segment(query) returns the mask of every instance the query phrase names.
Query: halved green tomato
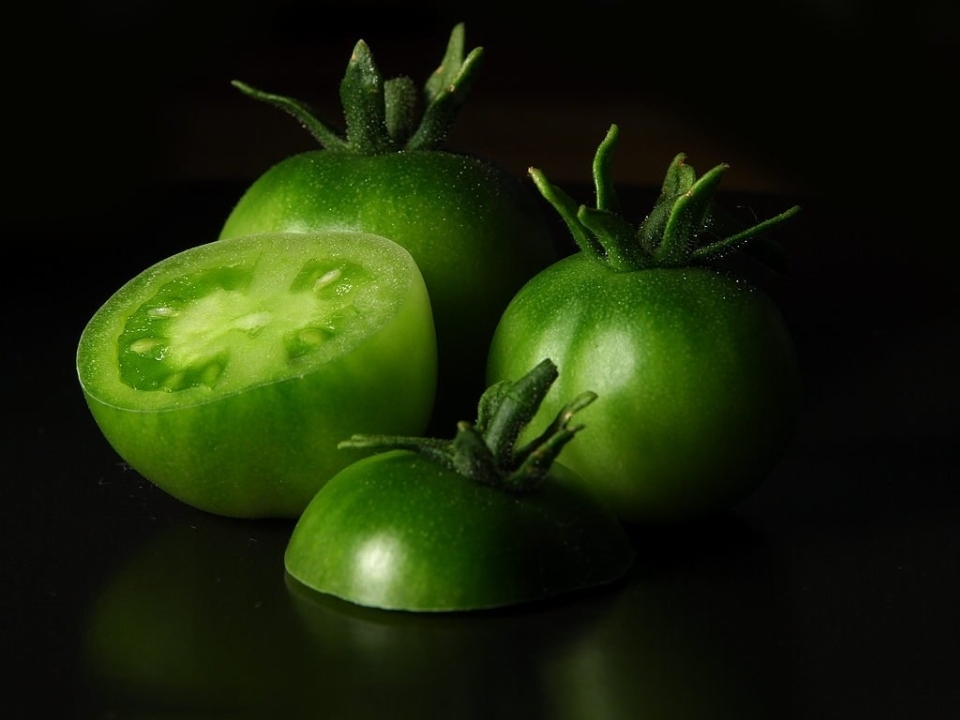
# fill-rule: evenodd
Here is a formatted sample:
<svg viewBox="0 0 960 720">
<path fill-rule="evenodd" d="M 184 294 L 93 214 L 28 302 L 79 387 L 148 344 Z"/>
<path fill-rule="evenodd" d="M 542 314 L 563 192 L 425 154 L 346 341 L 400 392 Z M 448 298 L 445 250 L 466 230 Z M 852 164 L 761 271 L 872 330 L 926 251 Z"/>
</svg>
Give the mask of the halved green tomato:
<svg viewBox="0 0 960 720">
<path fill-rule="evenodd" d="M 476 423 L 459 421 L 453 439 L 374 436 L 354 436 L 340 444 L 341 448 L 379 448 L 383 453 L 354 463 L 337 474 L 317 494 L 297 521 L 283 558 L 288 575 L 310 589 L 364 606 L 422 612 L 481 610 L 535 601 L 612 582 L 627 573 L 635 553 L 616 516 L 583 488 L 580 480 L 553 459 L 585 426 L 569 424 L 576 413 L 597 399 L 594 392 L 585 390 L 565 405 L 542 435 L 519 446 L 516 440 L 558 375 L 552 360 L 544 359 L 518 381 L 505 380 L 488 387 L 479 400 Z"/>
<path fill-rule="evenodd" d="M 284 555 L 288 575 L 313 590 L 365 606 L 422 612 L 482 610 L 535 601 L 612 582 L 628 571 L 634 554 L 617 519 L 582 489 L 570 470 L 553 463 L 549 476 L 536 491 L 519 495 L 468 479 L 410 451 L 398 450 L 363 459 L 340 472 L 319 492 L 298 521 Z"/>
<path fill-rule="evenodd" d="M 218 514 L 241 517 L 297 517 L 327 479 L 366 452 L 337 450 L 337 442 L 355 433 L 416 433 L 424 431 L 433 408 L 437 367 L 433 317 L 423 279 L 409 252 L 386 238 L 365 233 L 328 231 L 314 233 L 253 235 L 191 248 L 154 265 L 123 286 L 95 314 L 81 335 L 77 355 L 78 376 L 90 410 L 107 440 L 129 465 L 166 492 L 191 505 Z"/>
</svg>

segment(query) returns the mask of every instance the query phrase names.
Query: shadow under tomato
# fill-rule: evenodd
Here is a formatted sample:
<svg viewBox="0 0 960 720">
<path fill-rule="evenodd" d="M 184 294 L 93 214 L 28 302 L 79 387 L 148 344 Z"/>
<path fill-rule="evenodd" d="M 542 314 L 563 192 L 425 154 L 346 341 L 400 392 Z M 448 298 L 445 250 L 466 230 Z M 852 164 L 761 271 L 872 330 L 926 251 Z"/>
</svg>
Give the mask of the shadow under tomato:
<svg viewBox="0 0 960 720">
<path fill-rule="evenodd" d="M 641 718 L 761 720 L 790 717 L 787 671 L 790 643 L 771 629 L 784 627 L 775 555 L 759 532 L 735 515 L 725 514 L 701 522 L 661 528 L 629 528 L 638 555 L 634 566 L 605 616 L 572 647 L 565 648 L 548 667 L 544 683 L 552 702 L 551 717 L 557 720 L 629 720 Z"/>
<path fill-rule="evenodd" d="M 291 524 L 237 521 L 211 516 L 202 518 L 199 525 L 176 525 L 154 536 L 141 546 L 95 595 L 85 624 L 82 651 L 88 699 L 95 717 L 154 717 L 165 714 L 193 717 L 207 713 L 225 717 L 242 717 L 285 707 L 303 686 L 303 638 L 286 602 L 282 580 L 282 554 Z"/>
<path fill-rule="evenodd" d="M 631 531 L 639 553 L 633 571 L 616 583 L 531 604 L 483 612 L 415 613 L 369 609 L 312 591 L 283 573 L 283 553 L 293 525 L 286 522 L 265 523 L 204 516 L 162 531 L 136 550 L 95 595 L 86 621 L 83 648 L 85 696 L 94 716 L 128 718 L 167 716 L 251 718 L 255 717 L 446 718 L 490 718 L 624 720 L 647 715 L 683 718 L 762 718 L 779 690 L 776 656 L 762 632 L 780 612 L 768 577 L 756 576 L 757 554 L 767 552 L 762 538 L 734 520 L 682 529 Z"/>
<path fill-rule="evenodd" d="M 587 629 L 597 624 L 617 594 L 616 583 L 544 602 L 489 612 L 428 614 L 373 610 L 315 593 L 284 574 L 283 555 L 293 525 L 287 522 L 240 521 L 212 516 L 192 516 L 190 521 L 156 534 L 134 552 L 93 596 L 84 628 L 82 649 L 84 698 L 94 717 L 141 718 L 164 716 L 251 718 L 316 716 L 361 718 L 498 717 L 545 718 L 539 668 L 562 648 L 573 646 Z"/>
<path fill-rule="evenodd" d="M 324 711 L 349 714 L 349 718 L 429 718 L 434 717 L 479 718 L 545 718 L 551 716 L 540 669 L 555 655 L 575 646 L 590 629 L 599 623 L 616 597 L 618 583 L 539 602 L 488 611 L 417 613 L 363 607 L 314 591 L 287 574 L 288 595 L 311 641 L 312 665 L 323 669 L 324 683 L 336 691 L 324 694 Z"/>
</svg>

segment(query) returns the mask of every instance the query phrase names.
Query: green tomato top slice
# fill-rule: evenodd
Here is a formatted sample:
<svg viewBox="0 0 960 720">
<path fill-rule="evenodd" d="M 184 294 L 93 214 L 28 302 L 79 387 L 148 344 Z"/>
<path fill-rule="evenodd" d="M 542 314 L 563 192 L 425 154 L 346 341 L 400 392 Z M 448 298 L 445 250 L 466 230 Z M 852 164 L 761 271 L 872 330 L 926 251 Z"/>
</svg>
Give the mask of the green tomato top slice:
<svg viewBox="0 0 960 720">
<path fill-rule="evenodd" d="M 521 496 L 466 478 L 410 451 L 398 450 L 367 457 L 344 468 L 319 491 L 298 520 L 285 552 L 284 563 L 289 576 L 312 590 L 364 606 L 418 612 L 471 611 L 528 603 L 613 582 L 623 576 L 632 565 L 634 552 L 622 526 L 610 512 L 577 487 L 570 471 L 555 463 L 541 487 Z"/>
</svg>

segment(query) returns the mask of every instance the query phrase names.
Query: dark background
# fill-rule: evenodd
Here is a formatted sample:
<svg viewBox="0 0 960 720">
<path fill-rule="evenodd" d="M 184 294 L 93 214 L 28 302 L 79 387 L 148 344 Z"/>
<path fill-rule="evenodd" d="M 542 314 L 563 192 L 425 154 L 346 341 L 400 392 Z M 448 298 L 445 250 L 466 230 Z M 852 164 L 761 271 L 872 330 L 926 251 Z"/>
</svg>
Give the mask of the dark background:
<svg viewBox="0 0 960 720">
<path fill-rule="evenodd" d="M 956 156 L 957 5 L 949 2 L 855 0 L 476 2 L 126 0 L 8 0 L 0 5 L 0 155 L 2 255 L 3 577 L 4 706 L 27 718 L 55 709 L 64 717 L 202 717 L 231 697 L 243 708 L 220 717 L 274 717 L 268 708 L 301 709 L 304 687 L 321 716 L 368 717 L 387 707 L 413 717 L 670 718 L 944 718 L 957 716 L 958 626 L 958 350 Z M 329 119 L 338 119 L 337 86 L 355 41 L 366 39 L 385 75 L 409 74 L 421 82 L 440 60 L 450 29 L 465 20 L 468 47 L 485 46 L 485 65 L 450 142 L 453 149 L 482 154 L 521 174 L 532 164 L 588 202 L 592 153 L 612 121 L 622 128 L 613 174 L 641 213 L 675 153 L 685 151 L 698 171 L 729 161 L 721 198 L 768 216 L 798 202 L 803 212 L 780 236 L 792 254 L 789 274 L 766 280 L 794 333 L 806 377 L 807 402 L 794 444 L 772 478 L 756 495 L 722 518 L 674 530 L 634 532 L 642 560 L 624 586 L 613 592 L 503 615 L 428 623 L 317 605 L 305 614 L 321 641 L 306 643 L 277 570 L 289 525 L 225 521 L 179 505 L 118 464 L 83 405 L 72 362 L 85 321 L 118 286 L 157 259 L 213 238 L 242 189 L 271 164 L 314 143 L 291 118 L 242 96 L 228 84 L 233 78 L 311 102 Z"/>
<path fill-rule="evenodd" d="M 234 78 L 312 102 L 332 121 L 338 120 L 337 86 L 355 41 L 366 39 L 385 75 L 408 74 L 420 83 L 438 63 L 453 23 L 466 21 L 468 45 L 486 47 L 485 67 L 451 142 L 454 148 L 488 155 L 521 173 L 536 164 L 558 180 L 586 179 L 593 150 L 611 121 L 623 126 L 616 170 L 623 182 L 657 184 L 669 160 L 682 149 L 699 169 L 730 162 L 725 187 L 787 193 L 821 191 L 865 214 L 864 202 L 885 197 L 884 213 L 925 215 L 937 209 L 931 198 L 948 198 L 955 140 L 953 101 L 958 13 L 953 3 L 928 1 L 804 0 L 681 2 L 674 0 L 471 1 L 135 0 L 9 0 L 2 9 L 4 218 L 35 223 L 52 219 L 128 228 L 155 207 L 157 183 L 251 178 L 290 152 L 314 147 L 312 139 L 278 111 L 245 98 L 228 84 Z M 905 249 L 932 253 L 938 237 L 904 240 Z"/>
</svg>

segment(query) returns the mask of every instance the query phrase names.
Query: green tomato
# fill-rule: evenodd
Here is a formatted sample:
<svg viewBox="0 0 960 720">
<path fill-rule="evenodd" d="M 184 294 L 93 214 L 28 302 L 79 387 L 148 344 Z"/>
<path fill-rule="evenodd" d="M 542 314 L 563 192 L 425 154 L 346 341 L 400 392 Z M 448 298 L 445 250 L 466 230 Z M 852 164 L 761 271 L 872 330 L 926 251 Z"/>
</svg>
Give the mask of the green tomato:
<svg viewBox="0 0 960 720">
<path fill-rule="evenodd" d="M 597 210 L 582 210 L 534 170 L 534 176 L 545 195 L 563 214 L 582 249 L 539 274 L 518 293 L 500 320 L 488 357 L 488 382 L 520 377 L 525 368 L 545 357 L 554 358 L 561 376 L 525 433 L 531 437 L 541 431 L 572 387 L 591 387 L 603 400 L 590 410 L 591 441 L 566 446 L 559 459 L 582 479 L 585 486 L 628 523 L 661 523 L 688 520 L 730 507 L 757 487 L 780 459 L 790 439 L 800 402 L 799 368 L 791 338 L 781 314 L 769 297 L 744 281 L 696 261 L 709 256 L 694 249 L 701 226 L 717 227 L 705 198 L 720 177 L 717 169 L 697 182 L 681 155 L 670 169 L 660 202 L 636 234 L 609 206 L 616 205 L 607 182 L 606 160 L 617 133 L 615 126 L 598 153 Z M 711 250 L 730 250 L 727 242 L 718 240 Z"/>
<path fill-rule="evenodd" d="M 307 587 L 357 604 L 387 609 L 421 611 L 456 611 L 484 609 L 532 601 L 612 581 L 623 575 L 632 563 L 633 551 L 616 517 L 579 488 L 568 470 L 552 462 L 556 453 L 579 429 L 566 426 L 573 414 L 596 396 L 588 392 L 563 409 L 553 426 L 540 438 L 519 451 L 514 446 L 518 431 L 556 375 L 556 367 L 546 360 L 518 382 L 498 385 L 483 397 L 477 425 L 462 422 L 453 441 L 409 438 L 354 438 L 346 446 L 400 448 L 361 460 L 341 471 L 317 494 L 297 523 L 284 556 L 287 573 Z"/>
<path fill-rule="evenodd" d="M 490 381 L 513 377 L 541 357 L 554 357 L 562 374 L 553 393 L 545 399 L 542 416 L 529 429 L 535 435 L 572 385 L 594 387 L 603 399 L 589 413 L 592 441 L 570 445 L 561 458 L 626 519 L 633 521 L 663 521 L 698 515 L 732 504 L 752 490 L 778 460 L 789 437 L 796 408 L 796 369 L 790 337 L 779 314 L 769 298 L 735 279 L 707 269 L 657 269 L 619 274 L 577 253 L 537 277 L 522 290 L 504 315 L 490 351 Z"/>
<path fill-rule="evenodd" d="M 428 80 L 421 96 L 406 77 L 384 82 L 364 41 L 356 45 L 341 87 L 346 123 L 345 138 L 329 129 L 300 102 L 235 83 L 244 92 L 293 114 L 313 134 L 323 148 L 289 157 L 270 168 L 246 190 L 226 220 L 219 237 L 226 238 L 261 232 L 351 229 L 385 236 L 404 246 L 418 263 L 431 297 L 438 340 L 441 399 L 452 406 L 450 423 L 467 411 L 484 388 L 484 361 L 491 336 L 504 307 L 525 281 L 556 258 L 551 231 L 537 193 L 512 174 L 487 159 L 446 151 L 443 145 L 457 109 L 462 104 L 480 59 L 480 47 L 463 58 L 463 27 L 456 26 L 442 66 Z"/>
<path fill-rule="evenodd" d="M 158 263 L 122 286 L 92 317 L 81 336 L 77 353 L 78 377 L 91 413 L 114 450 L 135 470 L 173 496 L 204 511 L 239 517 L 297 517 L 324 482 L 361 454 L 338 451 L 337 441 L 355 432 L 422 432 L 429 420 L 436 388 L 435 336 L 427 292 L 415 262 L 403 248 L 384 238 L 368 234 L 332 232 L 258 235 L 193 247 Z"/>
<path fill-rule="evenodd" d="M 571 486 L 569 471 L 556 464 L 544 487 L 532 498 L 519 498 L 503 490 L 467 480 L 459 474 L 413 452 L 399 450 L 363 459 L 340 472 L 315 498 L 297 525 L 286 555 L 286 566 L 292 575 L 314 589 L 367 606 L 424 611 L 482 609 L 534 600 L 596 584 L 624 571 L 626 554 L 615 518 L 597 510 L 588 497 Z"/>
</svg>

